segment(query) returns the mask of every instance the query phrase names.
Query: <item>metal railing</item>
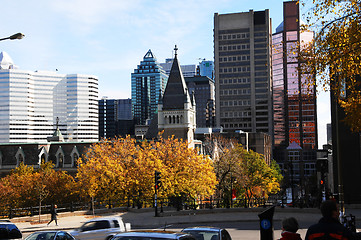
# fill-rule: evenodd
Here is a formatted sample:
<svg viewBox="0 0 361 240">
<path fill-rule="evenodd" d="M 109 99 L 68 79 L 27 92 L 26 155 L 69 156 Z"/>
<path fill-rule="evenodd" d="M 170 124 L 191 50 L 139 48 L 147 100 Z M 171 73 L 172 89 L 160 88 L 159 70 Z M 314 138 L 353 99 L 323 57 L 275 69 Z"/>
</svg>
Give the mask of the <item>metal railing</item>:
<svg viewBox="0 0 361 240">
<path fill-rule="evenodd" d="M 246 199 L 233 199 L 231 202 L 229 199 L 217 198 L 198 199 L 182 197 L 173 197 L 171 198 L 158 198 L 158 206 L 161 212 L 166 208 L 170 207 L 179 211 L 184 210 L 209 209 L 222 208 L 236 208 L 263 207 L 276 205 L 281 201 L 275 197 L 271 197 L 267 199 L 263 198 L 255 198 L 248 202 Z M 126 210 L 130 208 L 154 208 L 154 199 L 149 199 L 145 198 L 141 199 L 133 198 L 135 199 L 130 198 L 117 201 L 102 202 L 94 201 L 94 208 L 95 210 L 119 208 L 123 208 Z M 39 215 L 39 206 L 33 206 L 22 208 L 12 208 L 9 206 L 0 206 L 0 218 L 10 218 L 28 216 L 34 216 Z M 65 212 L 71 212 L 83 210 L 92 211 L 92 206 L 91 202 L 71 202 L 73 203 L 57 204 L 57 209 L 58 213 Z M 50 210 L 53 205 L 47 204 L 41 207 L 41 214 L 50 214 Z"/>
</svg>

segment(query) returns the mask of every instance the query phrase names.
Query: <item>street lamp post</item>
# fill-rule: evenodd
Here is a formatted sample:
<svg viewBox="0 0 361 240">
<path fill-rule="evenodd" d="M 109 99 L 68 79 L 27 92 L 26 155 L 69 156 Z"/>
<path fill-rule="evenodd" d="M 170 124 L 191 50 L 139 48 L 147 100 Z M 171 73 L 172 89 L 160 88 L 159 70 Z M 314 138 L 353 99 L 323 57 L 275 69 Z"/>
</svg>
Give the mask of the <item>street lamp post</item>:
<svg viewBox="0 0 361 240">
<path fill-rule="evenodd" d="M 14 34 L 8 37 L 2 38 L 0 38 L 0 41 L 6 40 L 10 39 L 8 40 L 22 39 L 25 35 L 21 33 L 18 33 Z"/>
</svg>

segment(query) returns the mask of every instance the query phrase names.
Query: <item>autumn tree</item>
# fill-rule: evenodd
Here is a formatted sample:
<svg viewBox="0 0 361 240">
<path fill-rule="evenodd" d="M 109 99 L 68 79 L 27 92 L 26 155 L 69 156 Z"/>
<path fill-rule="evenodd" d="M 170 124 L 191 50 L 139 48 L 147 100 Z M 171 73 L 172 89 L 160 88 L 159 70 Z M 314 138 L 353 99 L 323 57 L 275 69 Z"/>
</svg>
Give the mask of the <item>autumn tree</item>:
<svg viewBox="0 0 361 240">
<path fill-rule="evenodd" d="M 325 90 L 331 89 L 339 103 L 344 108 L 346 115 L 346 121 L 353 131 L 361 131 L 361 61 L 361 0 L 313 0 L 311 5 L 303 3 L 304 9 L 309 9 L 305 15 L 306 19 L 306 24 L 302 26 L 305 29 L 311 29 L 315 31 L 315 35 L 314 39 L 311 43 L 307 44 L 301 42 L 301 47 L 300 59 L 303 63 L 300 70 L 304 73 L 317 76 L 318 81 L 317 85 Z"/>
<path fill-rule="evenodd" d="M 35 169 L 31 166 L 27 166 L 22 163 L 8 175 L 0 180 L 0 196 L 2 200 L 1 203 L 12 208 L 39 206 L 39 217 L 41 213 L 41 208 L 44 202 L 49 203 L 61 203 L 68 202 L 73 194 L 74 181 L 71 176 L 62 171 L 55 171 L 54 164 L 49 162 L 41 164 L 39 169 Z"/>
<path fill-rule="evenodd" d="M 222 155 L 220 159 L 219 158 L 220 163 L 216 163 L 216 166 L 225 169 L 229 169 L 229 174 L 226 175 L 227 180 L 225 183 L 232 181 L 233 186 L 239 190 L 242 195 L 247 201 L 249 207 L 255 198 L 265 197 L 266 199 L 271 194 L 277 193 L 280 189 L 280 182 L 282 179 L 278 165 L 273 160 L 269 166 L 265 160 L 264 156 L 251 150 L 247 151 L 238 143 L 234 148 Z"/>
<path fill-rule="evenodd" d="M 200 195 L 209 195 L 213 193 L 216 182 L 212 161 L 208 158 L 202 155 L 198 155 L 194 149 L 189 149 L 187 143 L 174 138 L 165 139 L 161 138 L 157 141 L 146 142 L 148 141 L 137 142 L 129 137 L 105 140 L 96 144 L 89 148 L 85 159 L 80 159 L 77 177 L 85 195 L 98 199 L 107 200 L 124 198 L 133 199 L 140 201 L 141 199 L 152 198 L 154 194 L 154 174 L 155 170 L 161 172 L 162 178 L 162 186 L 158 192 L 161 197 L 177 196 L 182 194 L 186 194 L 191 196 Z"/>
<path fill-rule="evenodd" d="M 216 195 L 219 199 L 224 194 L 224 190 L 228 188 L 227 187 L 228 182 L 227 176 L 230 175 L 231 169 L 236 159 L 229 157 L 229 153 L 234 147 L 238 145 L 237 140 L 223 137 L 220 135 L 216 135 L 212 134 L 206 138 L 203 144 L 204 146 L 205 152 L 214 162 L 215 169 L 218 182 Z"/>
<path fill-rule="evenodd" d="M 152 147 L 155 151 L 155 157 L 160 160 L 161 167 L 160 171 L 165 180 L 162 180 L 163 186 L 160 192 L 161 196 L 180 196 L 183 194 L 192 197 L 200 196 L 207 197 L 213 194 L 216 183 L 216 178 L 212 160 L 208 157 L 201 154 L 197 154 L 196 150 L 188 147 L 188 143 L 172 137 L 167 139 L 160 138 L 160 140 L 156 142 L 151 142 Z"/>
<path fill-rule="evenodd" d="M 9 175 L 1 179 L 1 184 L 3 191 L 0 192 L 1 196 L 2 202 L 12 208 L 28 206 L 37 206 L 37 199 L 34 193 L 33 188 L 33 178 L 32 178 L 34 170 L 33 167 L 25 165 L 22 162 L 18 167 L 11 171 Z"/>
</svg>

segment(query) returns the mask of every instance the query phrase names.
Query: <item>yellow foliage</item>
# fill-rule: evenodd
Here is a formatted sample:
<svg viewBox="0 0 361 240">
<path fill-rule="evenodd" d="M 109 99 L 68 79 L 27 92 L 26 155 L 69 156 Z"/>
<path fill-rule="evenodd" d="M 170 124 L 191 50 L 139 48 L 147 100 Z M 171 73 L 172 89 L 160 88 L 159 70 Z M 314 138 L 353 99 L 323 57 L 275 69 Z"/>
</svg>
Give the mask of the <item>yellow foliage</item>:
<svg viewBox="0 0 361 240">
<path fill-rule="evenodd" d="M 194 149 L 188 148 L 188 144 L 178 139 L 173 138 L 165 139 L 161 138 L 157 141 L 148 142 L 146 141 L 138 142 L 128 136 L 125 138 L 118 138 L 101 142 L 93 145 L 88 151 L 86 155 L 86 159 L 80 159 L 77 176 L 79 184 L 84 195 L 101 198 L 109 200 L 117 198 L 151 198 L 154 194 L 154 173 L 157 169 L 161 174 L 162 185 L 158 192 L 160 197 L 178 196 L 184 194 L 195 196 L 201 195 L 208 196 L 213 193 L 216 180 L 212 163 L 209 159 L 202 155 L 198 155 Z"/>
<path fill-rule="evenodd" d="M 273 160 L 269 166 L 262 155 L 252 151 L 253 150 L 247 151 L 240 145 L 236 145 L 233 149 L 229 149 L 229 151 L 223 153 L 220 159 L 215 162 L 216 171 L 226 173 L 217 175 L 223 177 L 228 175 L 234 187 L 243 191 L 249 202 L 256 197 L 266 197 L 270 194 L 277 193 L 280 189 L 280 183 L 282 179 L 278 165 Z"/>
<path fill-rule="evenodd" d="M 312 76 L 316 75 L 318 79 L 318 85 L 324 89 L 332 89 L 339 103 L 344 109 L 346 113 L 346 122 L 355 131 L 361 131 L 361 125 L 360 117 L 361 107 L 361 85 L 361 64 L 360 60 L 361 52 L 361 0 L 313 0 L 313 6 L 306 16 L 306 24 L 304 28 L 314 29 L 316 33 L 315 39 L 301 51 L 300 57 L 305 63 L 301 70 L 308 73 Z"/>
</svg>

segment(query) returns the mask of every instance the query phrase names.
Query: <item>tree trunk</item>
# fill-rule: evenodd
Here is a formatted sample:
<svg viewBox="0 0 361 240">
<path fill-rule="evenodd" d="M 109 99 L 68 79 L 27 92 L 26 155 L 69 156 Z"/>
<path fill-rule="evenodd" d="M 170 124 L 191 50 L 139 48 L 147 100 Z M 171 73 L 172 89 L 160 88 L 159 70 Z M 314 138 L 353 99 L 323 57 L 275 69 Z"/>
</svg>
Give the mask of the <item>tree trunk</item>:
<svg viewBox="0 0 361 240">
<path fill-rule="evenodd" d="M 91 199 L 92 205 L 93 216 L 95 216 L 94 203 L 94 198 L 92 195 Z"/>
<path fill-rule="evenodd" d="M 41 223 L 41 197 L 39 197 L 39 223 Z"/>
</svg>

